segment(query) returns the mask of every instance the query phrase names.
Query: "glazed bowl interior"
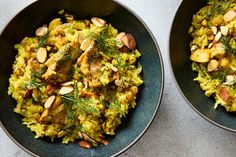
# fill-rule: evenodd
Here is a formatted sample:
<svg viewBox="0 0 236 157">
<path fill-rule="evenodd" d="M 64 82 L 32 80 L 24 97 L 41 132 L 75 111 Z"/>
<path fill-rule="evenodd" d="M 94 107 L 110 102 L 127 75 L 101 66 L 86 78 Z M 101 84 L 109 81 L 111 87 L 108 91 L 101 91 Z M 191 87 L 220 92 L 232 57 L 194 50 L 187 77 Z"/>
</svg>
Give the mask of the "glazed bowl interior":
<svg viewBox="0 0 236 157">
<path fill-rule="evenodd" d="M 235 131 L 236 133 L 236 124 L 235 122 L 236 118 L 235 113 L 229 113 L 222 107 L 218 107 L 215 111 L 214 106 L 214 102 L 215 104 L 214 98 L 208 98 L 201 89 L 198 82 L 192 80 L 197 76 L 197 73 L 192 71 L 191 66 L 191 62 L 189 59 L 191 53 L 189 45 L 192 38 L 188 32 L 189 27 L 191 26 L 192 16 L 205 5 L 206 5 L 206 1 L 192 0 L 183 0 L 177 12 L 173 22 L 170 37 L 169 53 L 170 61 L 175 79 L 180 90 L 187 101 L 193 109 L 203 117 L 209 121 L 215 124 L 228 130 Z"/>
<path fill-rule="evenodd" d="M 156 114 L 161 98 L 163 86 L 163 69 L 161 57 L 158 47 L 152 35 L 144 23 L 130 10 L 114 1 L 95 0 L 41 0 L 32 4 L 27 7 L 12 19 L 10 23 L 4 29 L 0 37 L 0 46 L 1 50 L 0 55 L 0 75 L 1 79 L 0 88 L 0 116 L 1 126 L 11 138 L 13 140 L 26 151 L 35 156 L 52 157 L 59 157 L 66 156 L 70 157 L 79 156 L 109 156 L 119 154 L 127 149 L 138 140 L 147 129 Z M 11 97 L 7 95 L 8 85 L 9 85 L 8 80 L 12 71 L 12 65 L 17 52 L 14 48 L 15 44 L 20 42 L 25 36 L 34 36 L 35 30 L 44 24 L 48 24 L 51 20 L 59 16 L 58 11 L 63 9 L 69 13 L 75 14 L 78 19 L 90 18 L 93 16 L 97 16 L 103 18 L 120 31 L 131 32 L 137 40 L 137 47 L 143 56 L 139 60 L 143 68 L 142 76 L 145 83 L 139 88 L 139 93 L 137 99 L 137 107 L 130 112 L 123 121 L 122 125 L 117 128 L 117 134 L 114 136 L 108 137 L 109 143 L 107 146 L 101 145 L 95 148 L 89 149 L 83 149 L 79 147 L 78 143 L 71 143 L 67 145 L 62 144 L 60 140 L 56 140 L 53 144 L 48 138 L 38 139 L 34 138 L 35 134 L 22 124 L 21 117 L 13 112 L 16 103 Z"/>
</svg>

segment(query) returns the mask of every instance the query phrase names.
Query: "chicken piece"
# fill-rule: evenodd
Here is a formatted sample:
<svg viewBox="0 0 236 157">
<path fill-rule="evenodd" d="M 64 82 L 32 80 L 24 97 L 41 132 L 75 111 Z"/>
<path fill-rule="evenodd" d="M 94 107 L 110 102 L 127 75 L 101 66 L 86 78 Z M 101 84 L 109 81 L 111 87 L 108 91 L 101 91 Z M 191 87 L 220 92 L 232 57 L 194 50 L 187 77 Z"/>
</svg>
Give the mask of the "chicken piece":
<svg viewBox="0 0 236 157">
<path fill-rule="evenodd" d="M 50 83 L 55 84 L 59 82 L 64 82 L 69 79 L 70 79 L 71 76 L 72 66 L 77 59 L 80 53 L 80 50 L 78 49 L 71 49 L 71 48 L 68 44 L 59 49 L 57 53 L 56 53 L 45 62 L 45 65 L 48 67 L 46 73 L 42 76 L 45 80 L 46 82 Z"/>
</svg>

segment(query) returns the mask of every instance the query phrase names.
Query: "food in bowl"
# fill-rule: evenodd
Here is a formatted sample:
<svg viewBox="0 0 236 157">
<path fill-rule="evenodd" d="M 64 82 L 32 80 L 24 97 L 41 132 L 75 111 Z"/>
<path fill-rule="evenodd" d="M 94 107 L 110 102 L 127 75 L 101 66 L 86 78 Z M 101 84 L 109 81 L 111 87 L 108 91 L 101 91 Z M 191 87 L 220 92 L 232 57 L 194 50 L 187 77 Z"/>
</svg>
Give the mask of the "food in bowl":
<svg viewBox="0 0 236 157">
<path fill-rule="evenodd" d="M 62 138 L 62 143 L 74 142 L 78 139 L 81 147 L 88 148 L 102 144 L 109 144 L 105 139 L 105 135 L 115 135 L 115 130 L 121 123 L 121 119 L 127 115 L 130 108 L 134 108 L 136 105 L 135 99 L 138 92 L 138 88 L 143 82 L 140 74 L 142 67 L 137 60 L 141 55 L 137 49 L 135 39 L 131 33 L 119 32 L 111 24 L 107 24 L 105 20 L 97 17 L 92 17 L 91 20 L 76 20 L 74 16 L 60 11 L 64 18 L 59 18 L 53 19 L 47 28 L 46 24 L 35 31 L 36 37 L 26 37 L 18 44 L 14 46 L 18 51 L 13 67 L 13 73 L 9 80 L 10 84 L 8 93 L 16 100 L 17 104 L 14 111 L 22 116 L 22 122 L 36 134 L 35 138 L 44 137 L 50 137 L 52 141 L 56 138 Z"/>
<path fill-rule="evenodd" d="M 190 60 L 193 60 L 192 66 L 192 70 L 197 72 L 198 76 L 193 80 L 199 82 L 201 89 L 205 91 L 205 95 L 209 97 L 213 96 L 215 100 L 215 104 L 214 108 L 216 109 L 218 105 L 223 106 L 228 112 L 232 112 L 236 111 L 236 44 L 236 34 L 235 30 L 236 18 L 236 3 L 232 0 L 224 0 L 222 1 L 210 0 L 207 5 L 200 9 L 193 17 L 192 22 L 192 26 L 190 27 L 189 32 L 193 38 L 190 44 L 191 49 L 191 53 Z"/>
</svg>

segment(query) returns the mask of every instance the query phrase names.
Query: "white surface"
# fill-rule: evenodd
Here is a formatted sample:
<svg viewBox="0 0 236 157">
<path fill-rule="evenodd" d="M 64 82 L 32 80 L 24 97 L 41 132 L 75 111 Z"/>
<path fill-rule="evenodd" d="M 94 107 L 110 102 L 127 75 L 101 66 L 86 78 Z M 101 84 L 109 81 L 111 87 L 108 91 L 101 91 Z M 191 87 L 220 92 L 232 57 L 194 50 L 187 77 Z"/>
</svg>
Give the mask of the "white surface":
<svg viewBox="0 0 236 157">
<path fill-rule="evenodd" d="M 183 157 L 200 157 L 204 156 L 211 157 L 230 157 L 236 156 L 236 134 L 217 127 L 203 119 L 192 110 L 183 99 L 177 90 L 172 77 L 170 74 L 170 68 L 168 62 L 168 42 L 169 32 L 174 15 L 181 0 L 118 0 L 127 5 L 139 15 L 147 24 L 155 36 L 161 50 L 164 62 L 165 70 L 165 88 L 162 102 L 158 113 L 149 129 L 139 141 L 127 151 L 120 156 L 123 157 L 141 157 L 145 156 L 150 157 L 156 156 L 165 157 L 174 157 L 178 156 Z M 33 0 L 0 0 L 0 31 L 14 15 Z M 30 156 L 17 146 L 8 138 L 4 132 L 0 128 L 0 157 L 28 157 Z"/>
</svg>

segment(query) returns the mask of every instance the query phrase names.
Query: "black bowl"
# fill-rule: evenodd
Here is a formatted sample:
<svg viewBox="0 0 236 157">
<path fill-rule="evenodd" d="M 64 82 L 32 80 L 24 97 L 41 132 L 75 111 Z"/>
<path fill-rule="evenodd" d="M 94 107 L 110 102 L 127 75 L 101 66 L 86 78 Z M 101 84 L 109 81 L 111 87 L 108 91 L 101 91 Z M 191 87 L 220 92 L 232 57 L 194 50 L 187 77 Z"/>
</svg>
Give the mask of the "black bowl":
<svg viewBox="0 0 236 157">
<path fill-rule="evenodd" d="M 191 66 L 191 62 L 189 59 L 191 53 L 190 51 L 189 44 L 191 40 L 190 34 L 188 34 L 188 30 L 191 25 L 192 20 L 192 16 L 207 3 L 203 0 L 183 0 L 179 7 L 174 19 L 170 35 L 169 46 L 169 55 L 170 61 L 172 68 L 173 74 L 175 78 L 179 89 L 183 96 L 191 107 L 200 115 L 207 120 L 220 127 L 231 131 L 236 132 L 236 117 L 235 113 L 227 113 L 223 107 L 218 107 L 215 111 L 214 106 L 214 98 L 209 98 L 204 95 L 204 91 L 200 89 L 199 83 L 193 80 L 197 75 L 197 73 L 192 71 Z"/>
<path fill-rule="evenodd" d="M 12 140 L 15 142 L 30 154 L 35 156 L 52 157 L 59 157 L 66 156 L 70 157 L 87 156 L 106 156 L 117 155 L 129 148 L 132 145 L 143 135 L 151 123 L 158 109 L 162 95 L 163 87 L 163 65 L 160 52 L 156 42 L 153 36 L 147 27 L 140 18 L 127 8 L 116 2 L 109 0 L 41 0 L 32 4 L 27 7 L 17 15 L 14 18 L 6 27 L 0 37 L 0 47 L 1 51 L 0 56 L 0 75 L 1 79 L 0 88 L 1 89 L 0 94 L 0 124 Z M 143 56 L 139 59 L 143 68 L 142 78 L 143 76 L 144 83 L 140 89 L 137 101 L 137 107 L 124 119 L 122 124 L 118 127 L 116 135 L 109 138 L 109 145 L 107 146 L 101 145 L 95 148 L 89 149 L 83 149 L 79 147 L 77 143 L 71 143 L 67 145 L 62 144 L 59 140 L 53 143 L 48 138 L 40 139 L 34 139 L 35 134 L 23 125 L 19 116 L 12 111 L 16 103 L 11 97 L 7 95 L 8 80 L 12 71 L 12 65 L 17 52 L 14 48 L 14 44 L 18 43 L 26 36 L 34 36 L 35 31 L 38 27 L 48 23 L 59 15 L 56 13 L 62 9 L 73 14 L 80 18 L 89 18 L 92 16 L 97 16 L 105 19 L 120 31 L 131 32 L 136 39 L 138 48 Z"/>
</svg>

